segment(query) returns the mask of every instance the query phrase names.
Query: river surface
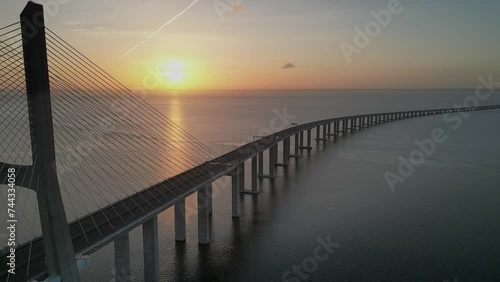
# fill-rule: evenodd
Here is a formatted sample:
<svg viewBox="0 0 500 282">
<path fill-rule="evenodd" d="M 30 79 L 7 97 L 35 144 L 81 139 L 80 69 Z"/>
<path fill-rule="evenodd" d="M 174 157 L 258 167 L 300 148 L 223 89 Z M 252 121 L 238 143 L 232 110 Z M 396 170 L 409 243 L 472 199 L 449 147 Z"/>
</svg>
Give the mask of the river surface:
<svg viewBox="0 0 500 282">
<path fill-rule="evenodd" d="M 500 110 L 475 112 L 465 116 L 457 114 L 446 119 L 441 115 L 404 120 L 373 127 L 325 144 L 313 142 L 314 149 L 291 161 L 288 168 L 278 167 L 276 180 L 260 180 L 260 195 L 241 195 L 242 210 L 240 219 L 231 218 L 231 194 L 229 177 L 223 177 L 214 184 L 215 193 L 209 245 L 203 246 L 197 244 L 197 218 L 195 194 L 187 198 L 187 241 L 182 243 L 174 241 L 173 208 L 159 214 L 160 273 L 161 281 L 462 281 L 500 281 Z M 473 90 L 439 91 L 264 91 L 176 92 L 148 96 L 146 101 L 218 153 L 230 151 L 240 144 L 253 140 L 253 136 L 264 134 L 290 126 L 320 119 L 356 114 L 436 108 L 449 108 L 463 103 L 466 98 L 474 94 Z M 90 256 L 90 267 L 82 273 L 82 281 L 114 281 L 114 246 L 110 244 Z M 132 281 L 143 281 L 142 228 L 130 232 L 132 272 Z M 436 131 L 440 133 L 440 141 L 422 148 L 415 143 L 428 144 Z M 496 94 L 480 104 L 500 104 L 500 96 Z M 403 168 L 403 178 L 398 169 L 412 155 L 414 166 Z M 390 184 L 385 177 L 389 174 L 405 180 Z M 250 187 L 249 167 L 247 163 L 246 186 Z"/>
</svg>

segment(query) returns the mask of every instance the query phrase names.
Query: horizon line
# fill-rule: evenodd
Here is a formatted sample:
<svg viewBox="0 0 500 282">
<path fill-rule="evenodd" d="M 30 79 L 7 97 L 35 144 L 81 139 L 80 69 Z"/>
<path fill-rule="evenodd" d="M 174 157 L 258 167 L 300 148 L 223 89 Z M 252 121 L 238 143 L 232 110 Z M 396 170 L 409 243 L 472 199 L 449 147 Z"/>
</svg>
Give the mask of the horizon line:
<svg viewBox="0 0 500 282">
<path fill-rule="evenodd" d="M 165 92 L 163 91 L 172 92 L 177 92 L 200 91 L 227 91 L 225 92 L 234 91 L 248 91 L 252 92 L 269 91 L 433 91 L 440 90 L 438 91 L 470 90 L 475 91 L 475 88 L 308 88 L 298 89 L 274 88 L 276 89 L 270 88 L 272 89 L 175 89 L 153 90 L 143 90 L 149 92 Z"/>
</svg>

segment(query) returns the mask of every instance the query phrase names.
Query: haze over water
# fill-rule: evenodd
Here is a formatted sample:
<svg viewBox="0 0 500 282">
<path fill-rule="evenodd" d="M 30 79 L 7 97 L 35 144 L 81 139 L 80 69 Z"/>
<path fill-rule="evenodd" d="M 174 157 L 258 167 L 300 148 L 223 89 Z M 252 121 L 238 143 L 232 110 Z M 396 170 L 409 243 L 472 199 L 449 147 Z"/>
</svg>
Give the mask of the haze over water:
<svg viewBox="0 0 500 282">
<path fill-rule="evenodd" d="M 173 208 L 159 215 L 160 275 L 163 281 L 282 281 L 283 274 L 313 255 L 319 239 L 325 240 L 329 237 L 340 246 L 308 276 L 309 281 L 451 281 L 500 281 L 500 211 L 497 206 L 500 199 L 500 158 L 498 121 L 500 117 L 499 111 L 472 112 L 456 131 L 439 115 L 399 121 L 373 127 L 316 147 L 297 161 L 293 160 L 288 168 L 278 168 L 278 177 L 273 181 L 263 180 L 260 195 L 242 195 L 242 213 L 239 219 L 231 219 L 230 180 L 225 178 L 214 184 L 214 210 L 211 220 L 211 243 L 207 246 L 198 246 L 197 238 L 196 194 L 187 199 L 187 242 L 177 244 L 174 239 Z M 452 107 L 463 102 L 465 97 L 475 94 L 472 90 L 440 91 L 378 91 L 363 91 L 180 92 L 148 96 L 148 102 L 217 152 L 226 152 L 273 126 L 281 126 L 278 112 L 283 113 L 285 106 L 291 122 L 302 123 L 319 119 L 366 113 Z M 434 153 L 392 192 L 383 176 L 386 171 L 397 173 L 400 155 L 406 158 L 417 148 L 414 141 L 429 138 L 435 128 L 442 128 L 448 138 L 444 144 L 438 144 Z M 113 245 L 109 244 L 91 256 L 91 266 L 82 275 L 83 281 L 113 281 Z M 131 232 L 131 253 L 133 281 L 143 281 L 142 229 L 137 228 Z M 500 104 L 500 97 L 492 95 L 484 104 Z M 250 180 L 247 164 L 247 188 Z"/>
</svg>

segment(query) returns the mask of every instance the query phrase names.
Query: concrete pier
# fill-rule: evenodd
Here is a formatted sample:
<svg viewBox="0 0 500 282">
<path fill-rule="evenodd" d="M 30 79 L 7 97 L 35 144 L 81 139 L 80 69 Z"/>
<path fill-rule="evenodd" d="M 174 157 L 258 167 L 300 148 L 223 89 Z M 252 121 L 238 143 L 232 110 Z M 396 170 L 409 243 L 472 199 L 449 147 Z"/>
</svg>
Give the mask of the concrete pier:
<svg viewBox="0 0 500 282">
<path fill-rule="evenodd" d="M 245 190 L 245 162 L 241 162 L 237 167 L 237 175 L 239 191 L 241 191 Z"/>
<path fill-rule="evenodd" d="M 252 157 L 251 164 L 251 183 L 252 187 L 251 191 L 255 193 L 258 193 L 258 176 L 257 178 L 258 172 L 257 173 L 258 167 L 258 159 L 257 155 L 255 155 Z"/>
<path fill-rule="evenodd" d="M 176 203 L 174 208 L 175 226 L 175 239 L 176 241 L 180 241 L 182 242 L 186 240 L 186 223 L 185 202 L 185 198 L 182 199 L 182 200 Z"/>
<path fill-rule="evenodd" d="M 257 187 L 258 183 L 257 181 L 258 173 L 257 175 L 258 163 L 257 165 L 258 161 L 257 155 L 254 155 L 251 160 L 251 181 L 252 189 L 248 191 L 245 187 L 245 162 L 240 163 L 237 167 L 236 171 L 239 190 L 240 193 L 255 193 L 258 191 Z"/>
<path fill-rule="evenodd" d="M 125 232 L 117 235 L 114 240 L 115 267 L 115 282 L 126 282 L 130 281 L 130 252 L 129 233 Z"/>
<path fill-rule="evenodd" d="M 271 177 L 275 177 L 276 167 L 278 156 L 278 144 L 274 144 L 276 145 L 271 146 L 269 150 L 270 157 L 269 158 L 269 176 Z"/>
<path fill-rule="evenodd" d="M 310 129 L 308 130 L 307 131 L 306 147 L 306 148 L 311 149 L 312 149 L 312 130 Z"/>
<path fill-rule="evenodd" d="M 239 193 L 240 189 L 239 184 L 240 182 L 238 178 L 239 174 L 238 173 L 234 173 L 231 175 L 232 181 L 231 180 L 232 186 L 232 218 L 236 218 L 240 216 L 240 197 Z"/>
<path fill-rule="evenodd" d="M 283 141 L 284 143 L 284 149 L 283 158 L 284 156 L 283 162 L 286 162 L 288 165 L 289 159 L 291 148 L 291 141 L 290 137 L 288 137 Z"/>
<path fill-rule="evenodd" d="M 326 136 L 326 125 L 321 125 L 323 126 L 317 126 L 316 129 L 316 141 L 328 141 L 327 137 Z"/>
<path fill-rule="evenodd" d="M 301 158 L 299 150 L 300 146 L 299 137 L 299 133 L 296 133 L 294 136 L 294 149 L 293 154 L 292 154 L 287 157 L 292 158 Z"/>
<path fill-rule="evenodd" d="M 339 137 L 340 132 L 339 127 L 339 121 L 335 121 L 334 124 L 334 134 L 333 132 L 335 139 L 338 135 Z"/>
<path fill-rule="evenodd" d="M 277 165 L 284 166 L 289 166 L 290 146 L 291 147 L 290 143 L 290 138 L 288 137 L 283 140 L 283 151 L 282 158 L 283 156 L 282 163 L 281 163 Z"/>
<path fill-rule="evenodd" d="M 143 224 L 143 241 L 144 263 L 144 282 L 155 282 L 159 281 L 159 257 L 158 234 L 158 223 L 157 214 Z"/>
<path fill-rule="evenodd" d="M 263 162 L 264 156 L 262 152 L 259 156 L 263 156 L 259 159 L 259 172 L 258 177 L 261 178 L 271 178 L 271 179 L 275 177 L 276 166 L 277 162 L 277 157 L 278 151 L 277 144 L 275 144 L 270 147 L 268 152 L 269 160 L 268 174 L 263 174 L 264 169 L 263 168 Z"/>
<path fill-rule="evenodd" d="M 300 140 L 299 149 L 303 149 L 310 150 L 312 149 L 311 144 L 311 130 L 307 130 L 306 134 L 307 136 L 306 145 L 304 145 L 304 131 L 301 131 L 300 134 Z"/>
<path fill-rule="evenodd" d="M 208 244 L 210 240 L 209 231 L 209 210 L 208 205 L 209 189 L 207 185 L 197 192 L 198 216 L 198 244 Z"/>
<path fill-rule="evenodd" d="M 260 175 L 262 176 L 264 172 L 264 151 L 263 151 L 259 153 L 258 158 L 258 175 Z"/>
<path fill-rule="evenodd" d="M 209 211 L 209 215 L 212 215 L 213 211 L 213 206 L 212 189 L 212 183 L 211 183 L 207 185 L 208 187 L 208 195 L 207 202 Z"/>
</svg>

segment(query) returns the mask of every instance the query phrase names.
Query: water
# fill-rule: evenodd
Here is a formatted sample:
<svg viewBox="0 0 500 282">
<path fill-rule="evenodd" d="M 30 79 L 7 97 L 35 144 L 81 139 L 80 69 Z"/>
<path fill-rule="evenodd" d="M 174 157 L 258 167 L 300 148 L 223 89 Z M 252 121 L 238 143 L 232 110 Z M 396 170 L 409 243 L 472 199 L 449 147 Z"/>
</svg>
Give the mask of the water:
<svg viewBox="0 0 500 282">
<path fill-rule="evenodd" d="M 242 213 L 239 219 L 231 219 L 230 180 L 223 178 L 214 184 L 214 212 L 211 218 L 211 244 L 201 247 L 197 241 L 196 196 L 187 199 L 187 242 L 175 243 L 172 208 L 159 215 L 160 271 L 161 281 L 283 281 L 284 274 L 299 265 L 305 274 L 288 274 L 289 281 L 301 281 L 300 275 L 310 281 L 450 281 L 500 281 L 500 210 L 498 204 L 500 197 L 500 155 L 498 122 L 500 111 L 472 112 L 455 131 L 440 115 L 400 121 L 374 127 L 325 145 L 320 145 L 297 161 L 292 160 L 289 168 L 278 168 L 278 176 L 274 181 L 262 180 L 260 195 L 242 195 Z M 301 123 L 324 118 L 363 113 L 449 107 L 463 102 L 474 91 L 344 91 L 238 92 L 181 92 L 148 96 L 148 102 L 218 152 L 225 152 L 270 129 L 280 129 L 292 122 Z M 400 156 L 407 158 L 417 147 L 413 141 L 431 137 L 435 128 L 442 128 L 448 140 L 436 146 L 435 152 L 392 192 L 383 176 L 386 171 L 397 172 Z M 113 245 L 111 244 L 91 255 L 91 267 L 82 273 L 82 281 L 113 281 Z M 132 281 L 142 281 L 143 265 L 141 227 L 131 231 Z M 313 258 L 320 241 L 329 239 L 338 245 L 331 254 L 320 250 L 322 262 Z M 493 96 L 481 104 L 500 104 L 499 96 Z"/>
</svg>

